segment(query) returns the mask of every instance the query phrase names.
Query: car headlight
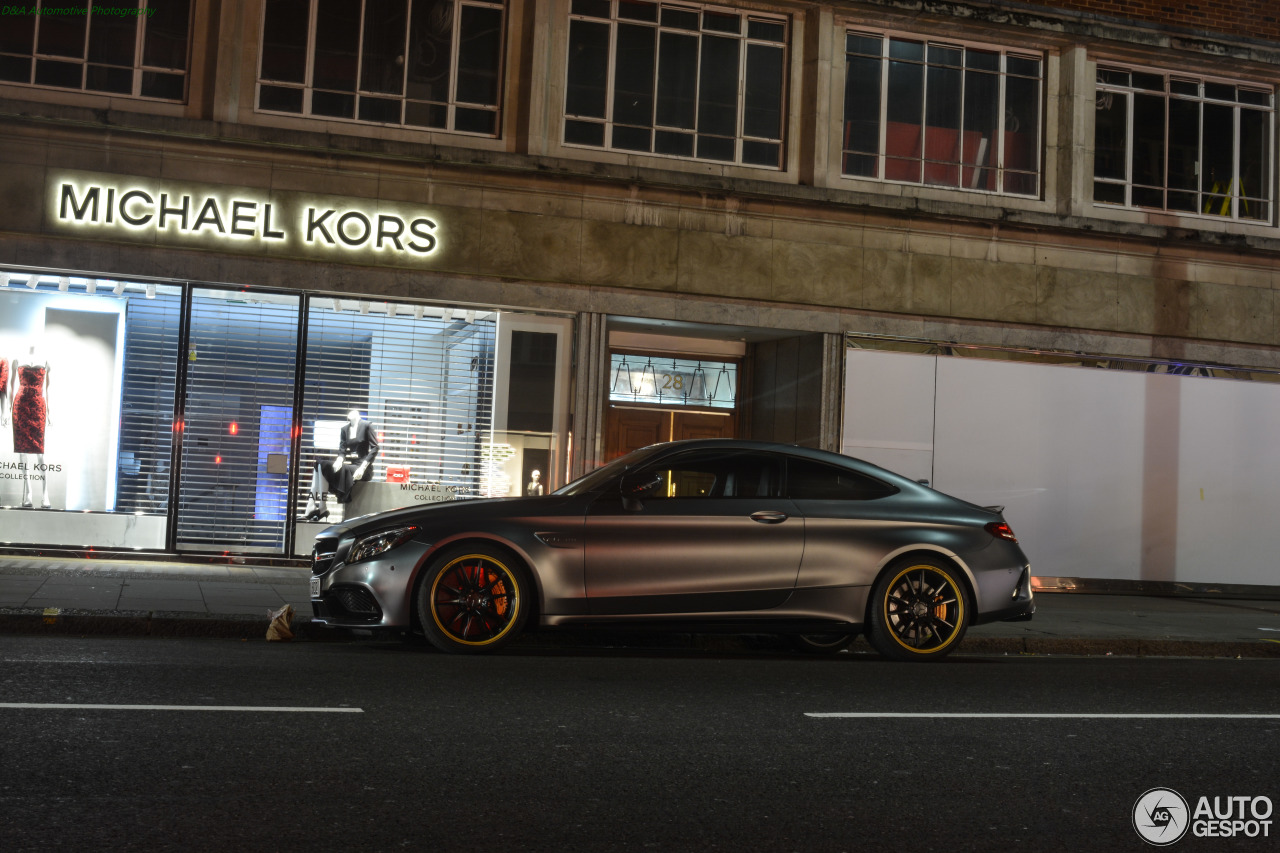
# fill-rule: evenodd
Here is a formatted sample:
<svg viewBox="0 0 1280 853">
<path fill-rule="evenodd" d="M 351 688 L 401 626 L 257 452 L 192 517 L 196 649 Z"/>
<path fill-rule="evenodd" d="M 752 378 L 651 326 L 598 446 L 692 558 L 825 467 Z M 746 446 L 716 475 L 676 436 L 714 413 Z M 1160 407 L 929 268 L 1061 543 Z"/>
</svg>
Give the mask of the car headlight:
<svg viewBox="0 0 1280 853">
<path fill-rule="evenodd" d="M 418 526 L 409 526 L 381 531 L 364 537 L 356 541 L 349 554 L 346 562 L 350 564 L 366 560 L 384 553 L 397 547 L 410 539 L 418 530 Z"/>
</svg>

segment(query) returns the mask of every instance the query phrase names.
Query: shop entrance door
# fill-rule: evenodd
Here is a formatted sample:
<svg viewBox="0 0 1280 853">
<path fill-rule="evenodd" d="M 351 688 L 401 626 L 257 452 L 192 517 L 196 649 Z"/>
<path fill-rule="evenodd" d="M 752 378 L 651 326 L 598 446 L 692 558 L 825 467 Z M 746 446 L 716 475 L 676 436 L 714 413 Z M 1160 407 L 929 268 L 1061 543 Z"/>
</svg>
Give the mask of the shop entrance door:
<svg viewBox="0 0 1280 853">
<path fill-rule="evenodd" d="M 288 439 L 293 419 L 291 402 L 294 398 L 300 297 L 203 288 L 192 292 L 189 341 L 185 362 L 185 392 L 182 402 L 181 450 L 174 541 L 177 550 L 277 553 L 284 551 L 288 505 Z"/>
<path fill-rule="evenodd" d="M 736 437 L 736 418 L 733 412 L 713 413 L 667 409 L 633 408 L 610 406 L 606 413 L 606 462 L 639 448 L 656 443 L 675 440 Z"/>
</svg>

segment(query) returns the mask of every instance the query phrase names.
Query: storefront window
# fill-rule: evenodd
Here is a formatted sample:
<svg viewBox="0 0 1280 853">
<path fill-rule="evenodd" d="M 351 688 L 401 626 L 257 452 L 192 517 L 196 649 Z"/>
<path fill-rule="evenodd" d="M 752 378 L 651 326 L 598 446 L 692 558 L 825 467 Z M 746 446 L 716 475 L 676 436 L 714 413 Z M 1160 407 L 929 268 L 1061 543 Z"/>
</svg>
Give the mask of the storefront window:
<svg viewBox="0 0 1280 853">
<path fill-rule="evenodd" d="M 409 304 L 220 287 L 101 279 L 13 270 L 0 273 L 0 544 L 258 554 L 308 553 L 317 530 L 354 515 L 465 498 L 547 494 L 565 481 L 571 320 L 467 306 Z"/>
<path fill-rule="evenodd" d="M 170 503 L 170 463 L 182 296 L 179 287 L 149 283 L 8 271 L 0 273 L 0 503 L 0 542 L 162 549 Z M 60 511 L 78 511 L 77 521 L 70 525 Z"/>
</svg>

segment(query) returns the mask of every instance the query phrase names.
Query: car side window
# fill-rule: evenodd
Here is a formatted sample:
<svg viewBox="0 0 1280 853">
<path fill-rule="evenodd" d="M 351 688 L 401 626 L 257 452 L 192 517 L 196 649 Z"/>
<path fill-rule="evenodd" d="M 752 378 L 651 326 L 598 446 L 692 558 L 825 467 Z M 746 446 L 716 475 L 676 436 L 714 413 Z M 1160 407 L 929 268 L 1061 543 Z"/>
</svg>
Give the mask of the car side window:
<svg viewBox="0 0 1280 853">
<path fill-rule="evenodd" d="M 655 476 L 655 484 L 638 496 L 643 499 L 684 498 L 747 498 L 776 497 L 780 489 L 779 466 L 773 455 L 743 451 L 695 451 L 655 464 L 649 469 Z"/>
<path fill-rule="evenodd" d="M 798 500 L 854 500 L 863 501 L 877 499 L 896 493 L 897 488 L 874 478 L 849 469 L 801 458 L 787 458 L 787 497 Z"/>
</svg>

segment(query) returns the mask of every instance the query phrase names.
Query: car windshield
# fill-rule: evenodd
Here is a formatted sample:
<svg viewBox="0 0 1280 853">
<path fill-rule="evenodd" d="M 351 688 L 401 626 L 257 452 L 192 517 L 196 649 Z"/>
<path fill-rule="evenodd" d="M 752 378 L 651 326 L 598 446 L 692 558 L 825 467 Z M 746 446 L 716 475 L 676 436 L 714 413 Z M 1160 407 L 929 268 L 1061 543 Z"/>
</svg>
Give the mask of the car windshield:
<svg viewBox="0 0 1280 853">
<path fill-rule="evenodd" d="M 557 495 L 577 495 L 592 491 L 619 475 L 628 468 L 635 466 L 654 453 L 661 445 L 652 445 L 631 452 L 596 469 L 551 493 Z"/>
</svg>

